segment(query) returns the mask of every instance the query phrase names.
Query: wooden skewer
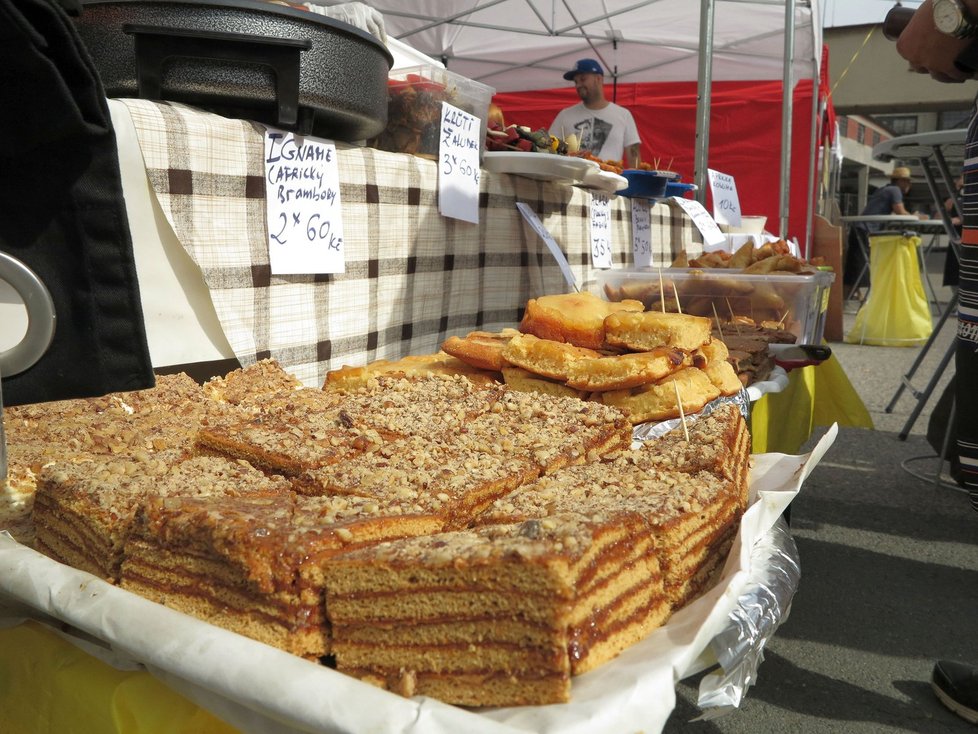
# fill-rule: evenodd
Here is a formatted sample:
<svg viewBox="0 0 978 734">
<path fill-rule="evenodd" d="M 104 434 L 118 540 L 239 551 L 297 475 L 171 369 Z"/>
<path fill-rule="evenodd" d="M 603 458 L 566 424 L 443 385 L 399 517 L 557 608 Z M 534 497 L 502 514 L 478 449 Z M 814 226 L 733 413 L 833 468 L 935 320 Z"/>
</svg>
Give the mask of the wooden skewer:
<svg viewBox="0 0 978 734">
<path fill-rule="evenodd" d="M 678 313 L 682 314 L 682 311 L 678 294 L 678 291 L 675 284 L 675 280 L 671 282 L 674 293 L 674 296 L 676 301 L 677 311 Z"/>
<path fill-rule="evenodd" d="M 681 401 L 677 380 L 673 380 L 677 403 L 684 432 L 685 440 L 689 443 L 689 435 L 688 428 Z"/>
<path fill-rule="evenodd" d="M 659 266 L 658 271 L 660 290 L 660 304 L 661 310 L 664 314 L 666 312 L 664 290 L 664 286 L 662 270 Z"/>
<path fill-rule="evenodd" d="M 671 157 L 667 167 L 666 170 L 671 171 L 672 169 L 672 164 L 674 160 L 674 156 L 672 159 Z"/>
<path fill-rule="evenodd" d="M 779 327 L 783 327 L 785 319 L 786 319 L 789 313 L 787 310 L 784 313 L 778 323 Z"/>
<path fill-rule="evenodd" d="M 739 336 L 741 333 L 738 324 L 737 324 L 735 316 L 730 303 L 729 298 L 725 298 L 725 301 L 728 307 L 729 312 L 731 317 L 731 321 L 733 325 Z"/>
<path fill-rule="evenodd" d="M 711 306 L 713 310 L 714 316 L 716 322 L 718 333 L 719 331 L 721 342 L 724 338 L 721 326 L 715 306 L 715 303 L 711 302 Z"/>
</svg>

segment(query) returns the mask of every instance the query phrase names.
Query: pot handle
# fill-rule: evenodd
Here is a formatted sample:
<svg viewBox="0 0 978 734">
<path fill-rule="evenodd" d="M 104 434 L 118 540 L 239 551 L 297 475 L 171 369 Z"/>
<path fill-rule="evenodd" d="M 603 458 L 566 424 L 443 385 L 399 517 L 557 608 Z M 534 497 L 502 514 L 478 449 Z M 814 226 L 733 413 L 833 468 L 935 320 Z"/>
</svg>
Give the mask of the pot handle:
<svg viewBox="0 0 978 734">
<path fill-rule="evenodd" d="M 22 299 L 27 312 L 28 322 L 27 332 L 20 342 L 8 349 L 0 352 L 0 377 L 10 377 L 25 371 L 34 365 L 47 351 L 53 339 L 55 328 L 56 317 L 53 299 L 43 282 L 24 262 L 0 251 L 0 279 L 9 283 Z"/>
<path fill-rule="evenodd" d="M 163 66 L 167 59 L 174 57 L 194 58 L 260 64 L 270 67 L 274 72 L 276 81 L 277 121 L 279 125 L 293 127 L 298 123 L 299 106 L 300 53 L 311 48 L 311 40 L 261 36 L 219 31 L 208 31 L 130 24 L 124 24 L 122 30 L 134 38 L 138 93 L 141 98 L 163 100 L 162 90 Z"/>
</svg>

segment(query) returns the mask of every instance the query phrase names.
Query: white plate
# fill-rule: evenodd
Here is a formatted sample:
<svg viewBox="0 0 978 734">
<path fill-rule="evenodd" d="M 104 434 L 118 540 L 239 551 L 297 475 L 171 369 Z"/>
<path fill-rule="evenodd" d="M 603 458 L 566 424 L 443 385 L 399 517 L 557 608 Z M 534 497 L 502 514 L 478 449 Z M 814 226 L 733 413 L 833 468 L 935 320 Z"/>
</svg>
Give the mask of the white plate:
<svg viewBox="0 0 978 734">
<path fill-rule="evenodd" d="M 587 172 L 584 176 L 581 186 L 612 193 L 625 189 L 629 186 L 629 181 L 623 176 L 602 169 L 599 167 Z"/>
<path fill-rule="evenodd" d="M 490 172 L 513 174 L 544 181 L 563 181 L 571 183 L 581 183 L 588 171 L 599 170 L 597 163 L 581 158 L 545 153 L 510 151 L 490 151 L 485 153 L 483 167 Z"/>
</svg>

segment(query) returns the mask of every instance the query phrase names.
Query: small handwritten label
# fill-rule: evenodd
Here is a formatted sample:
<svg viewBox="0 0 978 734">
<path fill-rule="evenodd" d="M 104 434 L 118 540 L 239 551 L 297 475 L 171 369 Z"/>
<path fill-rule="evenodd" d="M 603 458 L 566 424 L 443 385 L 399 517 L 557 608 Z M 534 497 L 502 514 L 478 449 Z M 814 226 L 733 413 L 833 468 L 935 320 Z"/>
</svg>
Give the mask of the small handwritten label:
<svg viewBox="0 0 978 734">
<path fill-rule="evenodd" d="M 527 222 L 541 238 L 556 261 L 566 281 L 576 292 L 580 290 L 575 276 L 563 252 L 551 234 L 544 226 L 534 211 L 526 204 L 518 201 L 515 206 Z"/>
<path fill-rule="evenodd" d="M 266 213 L 269 236 L 269 257 L 272 274 L 345 273 L 342 218 L 336 148 L 331 142 L 267 128 L 264 142 L 266 187 Z"/>
<path fill-rule="evenodd" d="M 741 211 L 735 181 L 733 176 L 710 169 L 707 170 L 710 183 L 713 202 L 714 217 L 716 222 L 727 225 L 741 226 Z"/>
<path fill-rule="evenodd" d="M 709 213 L 698 201 L 681 197 L 671 197 L 671 200 L 677 204 L 686 212 L 702 235 L 706 245 L 715 246 L 726 242 L 726 236 L 719 228 Z"/>
<path fill-rule="evenodd" d="M 481 173 L 479 158 L 481 147 L 479 118 L 442 101 L 441 134 L 439 145 L 439 211 L 442 215 L 477 224 L 479 220 L 478 202 Z"/>
<path fill-rule="evenodd" d="M 631 205 L 633 258 L 635 267 L 650 267 L 652 262 L 650 207 L 648 200 L 638 199 L 631 199 Z"/>
<path fill-rule="evenodd" d="M 611 233 L 611 216 L 610 199 L 607 195 L 596 193 L 592 196 L 590 211 L 590 233 L 592 266 L 598 268 L 609 268 L 613 267 L 610 237 Z"/>
</svg>

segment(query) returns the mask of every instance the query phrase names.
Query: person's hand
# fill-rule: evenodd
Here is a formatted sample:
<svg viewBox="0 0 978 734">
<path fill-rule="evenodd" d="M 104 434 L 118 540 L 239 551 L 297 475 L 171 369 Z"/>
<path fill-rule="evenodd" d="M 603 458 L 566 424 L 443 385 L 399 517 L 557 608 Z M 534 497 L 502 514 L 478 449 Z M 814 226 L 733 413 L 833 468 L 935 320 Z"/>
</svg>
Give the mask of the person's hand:
<svg viewBox="0 0 978 734">
<path fill-rule="evenodd" d="M 960 83 L 972 77 L 958 69 L 954 62 L 958 55 L 971 43 L 973 39 L 957 39 L 942 33 L 934 26 L 932 6 L 932 0 L 926 0 L 918 8 L 896 42 L 896 49 L 901 56 L 909 61 L 911 70 L 920 73 L 926 73 L 936 80 L 943 82 Z"/>
</svg>

